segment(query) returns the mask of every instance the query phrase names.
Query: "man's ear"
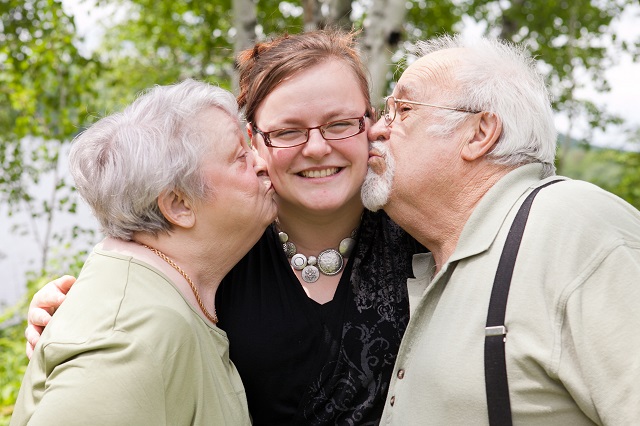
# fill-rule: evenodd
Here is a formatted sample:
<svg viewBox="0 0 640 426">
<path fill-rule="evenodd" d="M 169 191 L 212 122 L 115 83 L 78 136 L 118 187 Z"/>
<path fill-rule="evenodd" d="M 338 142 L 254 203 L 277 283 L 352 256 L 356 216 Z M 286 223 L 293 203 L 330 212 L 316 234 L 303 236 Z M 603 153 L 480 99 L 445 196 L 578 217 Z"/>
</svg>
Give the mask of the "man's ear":
<svg viewBox="0 0 640 426">
<path fill-rule="evenodd" d="M 168 221 L 174 225 L 184 228 L 190 228 L 195 225 L 196 217 L 195 212 L 193 208 L 192 203 L 187 200 L 180 194 L 173 191 L 169 191 L 167 192 L 163 192 L 158 198 L 158 205 L 161 212 Z"/>
<path fill-rule="evenodd" d="M 250 123 L 247 123 L 246 126 L 247 133 L 250 140 L 252 140 L 253 136 L 252 127 Z"/>
<path fill-rule="evenodd" d="M 476 115 L 478 116 L 474 120 L 475 130 L 471 138 L 462 149 L 462 158 L 469 161 L 477 160 L 489 152 L 497 142 L 502 132 L 502 123 L 499 117 L 493 113 L 484 111 Z"/>
</svg>

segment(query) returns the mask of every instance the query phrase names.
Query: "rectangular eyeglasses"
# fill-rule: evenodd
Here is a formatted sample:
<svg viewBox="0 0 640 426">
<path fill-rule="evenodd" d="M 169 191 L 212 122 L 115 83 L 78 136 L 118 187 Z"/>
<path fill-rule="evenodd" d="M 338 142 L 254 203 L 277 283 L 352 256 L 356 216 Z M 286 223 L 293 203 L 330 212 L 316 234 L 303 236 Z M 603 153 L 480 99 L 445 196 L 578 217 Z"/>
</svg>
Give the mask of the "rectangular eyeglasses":
<svg viewBox="0 0 640 426">
<path fill-rule="evenodd" d="M 279 148 L 289 148 L 305 144 L 309 139 L 310 130 L 318 129 L 325 140 L 340 140 L 352 137 L 365 132 L 365 118 L 369 116 L 368 112 L 364 116 L 356 118 L 350 118 L 342 119 L 323 124 L 318 126 L 305 128 L 285 128 L 268 131 L 262 131 L 254 124 L 252 126 L 254 133 L 260 134 L 268 147 Z"/>
<path fill-rule="evenodd" d="M 474 114 L 481 112 L 476 110 L 471 110 L 460 108 L 443 106 L 439 105 L 420 102 L 401 99 L 397 99 L 393 96 L 389 96 L 384 99 L 384 107 L 383 116 L 386 126 L 389 126 L 395 119 L 397 111 L 397 105 L 400 103 L 417 105 L 426 106 L 448 110 Z"/>
</svg>

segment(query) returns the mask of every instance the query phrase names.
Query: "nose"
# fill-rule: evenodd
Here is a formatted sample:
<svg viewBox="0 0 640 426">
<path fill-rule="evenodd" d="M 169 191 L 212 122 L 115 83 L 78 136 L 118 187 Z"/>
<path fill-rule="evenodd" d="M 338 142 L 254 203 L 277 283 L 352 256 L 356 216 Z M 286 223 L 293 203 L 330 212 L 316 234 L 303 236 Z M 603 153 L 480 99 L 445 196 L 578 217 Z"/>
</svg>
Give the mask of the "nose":
<svg viewBox="0 0 640 426">
<path fill-rule="evenodd" d="M 254 162 L 254 170 L 258 176 L 268 176 L 267 165 L 266 161 L 258 154 L 257 150 L 253 149 L 249 154 L 249 155 L 253 156 Z"/>
<path fill-rule="evenodd" d="M 385 125 L 384 116 L 381 116 L 381 118 L 369 128 L 368 135 L 368 139 L 371 141 L 385 141 L 389 139 L 390 131 L 390 126 Z"/>
<path fill-rule="evenodd" d="M 307 143 L 303 145 L 303 149 L 302 153 L 306 156 L 316 158 L 320 158 L 330 153 L 332 149 L 331 145 L 324 138 L 319 129 L 311 129 L 309 132 L 309 137 Z"/>
</svg>

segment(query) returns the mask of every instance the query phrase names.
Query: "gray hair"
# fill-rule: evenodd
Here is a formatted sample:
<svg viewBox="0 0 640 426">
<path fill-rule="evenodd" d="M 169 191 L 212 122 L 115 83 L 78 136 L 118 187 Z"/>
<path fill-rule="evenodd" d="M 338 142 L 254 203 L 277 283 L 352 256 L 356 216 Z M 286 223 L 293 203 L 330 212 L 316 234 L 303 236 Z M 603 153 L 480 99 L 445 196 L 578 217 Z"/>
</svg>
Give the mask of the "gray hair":
<svg viewBox="0 0 640 426">
<path fill-rule="evenodd" d="M 461 48 L 465 49 L 464 53 L 458 56 L 455 63 L 449 68 L 455 89 L 447 101 L 459 108 L 492 112 L 502 120 L 502 133 L 496 145 L 486 157 L 496 164 L 511 166 L 540 162 L 544 165 L 543 178 L 555 174 L 556 134 L 550 96 L 543 78 L 536 68 L 536 62 L 524 47 L 496 39 L 481 38 L 471 40 L 457 35 L 439 37 L 431 40 L 418 42 L 414 48 L 419 57 L 444 49 Z M 441 114 L 446 121 L 444 132 L 450 132 L 469 116 L 463 113 Z"/>
<path fill-rule="evenodd" d="M 211 190 L 205 183 L 202 171 L 203 158 L 211 149 L 211 135 L 198 130 L 196 118 L 197 114 L 211 107 L 218 108 L 228 114 L 230 120 L 238 119 L 238 108 L 234 96 L 226 90 L 201 82 L 189 79 L 177 84 L 165 86 L 156 86 L 144 92 L 130 105 L 122 111 L 101 119 L 75 138 L 70 154 L 70 170 L 81 197 L 89 204 L 105 235 L 130 241 L 134 232 L 145 232 L 156 235 L 160 232 L 169 232 L 172 226 L 161 213 L 157 201 L 159 195 L 166 191 L 174 191 L 191 201 L 203 199 Z"/>
</svg>

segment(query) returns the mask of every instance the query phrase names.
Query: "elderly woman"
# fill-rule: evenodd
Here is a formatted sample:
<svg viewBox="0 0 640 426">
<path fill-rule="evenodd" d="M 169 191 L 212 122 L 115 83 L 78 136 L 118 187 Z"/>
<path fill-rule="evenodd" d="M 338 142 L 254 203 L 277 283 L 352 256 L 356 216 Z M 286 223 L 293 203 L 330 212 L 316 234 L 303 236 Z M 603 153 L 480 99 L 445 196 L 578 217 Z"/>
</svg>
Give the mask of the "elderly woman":
<svg viewBox="0 0 640 426">
<path fill-rule="evenodd" d="M 89 257 L 76 284 L 42 336 L 26 372 L 11 424 L 110 424 L 152 425 L 213 424 L 250 424 L 245 395 L 239 375 L 229 359 L 227 335 L 216 326 L 215 295 L 219 282 L 256 242 L 276 215 L 273 191 L 263 161 L 254 154 L 243 137 L 237 115 L 237 105 L 231 93 L 207 84 L 189 80 L 177 85 L 152 88 L 122 112 L 102 119 L 76 138 L 70 156 L 70 167 L 79 192 L 91 207 L 106 236 Z"/>
</svg>

